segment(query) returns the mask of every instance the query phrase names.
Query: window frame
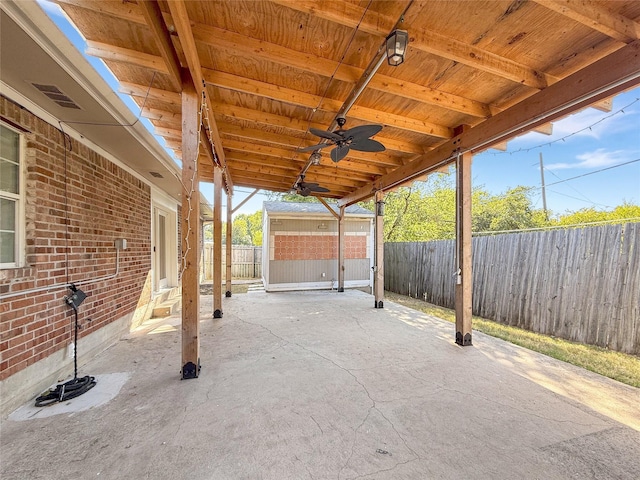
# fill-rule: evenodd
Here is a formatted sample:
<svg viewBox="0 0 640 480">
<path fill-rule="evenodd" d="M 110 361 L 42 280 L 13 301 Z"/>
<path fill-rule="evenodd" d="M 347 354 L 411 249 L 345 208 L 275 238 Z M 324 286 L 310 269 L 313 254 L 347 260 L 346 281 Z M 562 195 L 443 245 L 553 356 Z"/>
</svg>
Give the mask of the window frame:
<svg viewBox="0 0 640 480">
<path fill-rule="evenodd" d="M 25 133 L 11 124 L 0 120 L 2 127 L 11 131 L 18 135 L 18 189 L 19 193 L 15 194 L 0 190 L 0 197 L 15 201 L 16 205 L 15 224 L 14 251 L 14 262 L 10 262 L 0 263 L 0 270 L 5 269 L 11 269 L 23 267 L 25 258 L 25 193 Z"/>
</svg>

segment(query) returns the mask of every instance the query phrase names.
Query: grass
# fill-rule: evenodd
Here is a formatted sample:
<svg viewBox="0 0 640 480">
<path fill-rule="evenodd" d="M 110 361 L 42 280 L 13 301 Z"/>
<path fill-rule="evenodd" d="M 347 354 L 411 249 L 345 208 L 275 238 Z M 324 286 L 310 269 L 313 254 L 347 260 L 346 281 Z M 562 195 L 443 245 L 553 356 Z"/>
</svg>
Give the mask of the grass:
<svg viewBox="0 0 640 480">
<path fill-rule="evenodd" d="M 573 342 L 558 338 L 533 332 L 516 327 L 501 324 L 497 322 L 473 316 L 473 329 L 489 335 L 583 368 L 632 386 L 640 388 L 640 357 L 618 352 L 595 346 Z M 385 297 L 394 302 L 422 312 L 455 323 L 455 314 L 452 310 L 430 304 L 420 300 L 389 292 L 385 292 Z"/>
</svg>

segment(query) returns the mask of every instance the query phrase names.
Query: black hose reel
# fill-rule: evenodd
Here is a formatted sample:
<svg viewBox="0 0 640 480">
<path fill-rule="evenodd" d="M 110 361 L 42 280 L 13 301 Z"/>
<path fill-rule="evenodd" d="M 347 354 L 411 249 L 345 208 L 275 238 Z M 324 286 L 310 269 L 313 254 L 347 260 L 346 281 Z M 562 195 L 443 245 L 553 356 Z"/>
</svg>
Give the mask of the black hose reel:
<svg viewBox="0 0 640 480">
<path fill-rule="evenodd" d="M 78 308 L 86 298 L 87 296 L 83 291 L 77 288 L 74 284 L 70 284 L 68 288 L 72 291 L 70 294 L 64 297 L 64 302 L 73 309 L 75 322 L 74 329 L 74 378 L 64 383 L 60 384 L 37 397 L 35 403 L 36 407 L 46 406 L 65 401 L 79 396 L 85 393 L 91 389 L 97 384 L 94 376 L 85 376 L 78 379 L 77 370 L 77 346 L 79 325 L 78 320 Z"/>
</svg>

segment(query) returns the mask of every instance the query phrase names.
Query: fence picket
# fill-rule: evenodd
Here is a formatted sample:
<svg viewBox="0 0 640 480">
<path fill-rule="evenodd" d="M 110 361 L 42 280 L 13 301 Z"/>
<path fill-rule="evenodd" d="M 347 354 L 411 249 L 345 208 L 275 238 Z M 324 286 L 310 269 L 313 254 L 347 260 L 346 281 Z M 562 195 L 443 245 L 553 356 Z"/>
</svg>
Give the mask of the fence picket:
<svg viewBox="0 0 640 480">
<path fill-rule="evenodd" d="M 503 323 L 580 342 L 593 344 L 633 354 L 640 354 L 640 223 L 625 224 L 477 237 L 473 239 L 473 313 Z M 455 240 L 390 243 L 385 244 L 385 287 L 392 292 L 419 297 L 437 305 L 453 308 L 455 301 Z"/>
</svg>

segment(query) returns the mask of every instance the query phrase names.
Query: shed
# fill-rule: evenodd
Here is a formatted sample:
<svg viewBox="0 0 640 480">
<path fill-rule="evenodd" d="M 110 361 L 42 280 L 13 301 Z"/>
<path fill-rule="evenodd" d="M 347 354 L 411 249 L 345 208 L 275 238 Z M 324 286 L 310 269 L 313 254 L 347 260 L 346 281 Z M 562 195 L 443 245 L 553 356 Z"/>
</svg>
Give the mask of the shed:
<svg viewBox="0 0 640 480">
<path fill-rule="evenodd" d="M 263 211 L 263 280 L 266 291 L 325 289 L 338 289 L 338 219 L 321 203 L 264 202 Z M 372 286 L 373 246 L 373 213 L 359 206 L 355 205 L 347 208 L 344 215 L 344 247 L 345 287 L 351 288 Z M 337 207 L 329 206 L 335 210 L 337 216 Z"/>
</svg>

